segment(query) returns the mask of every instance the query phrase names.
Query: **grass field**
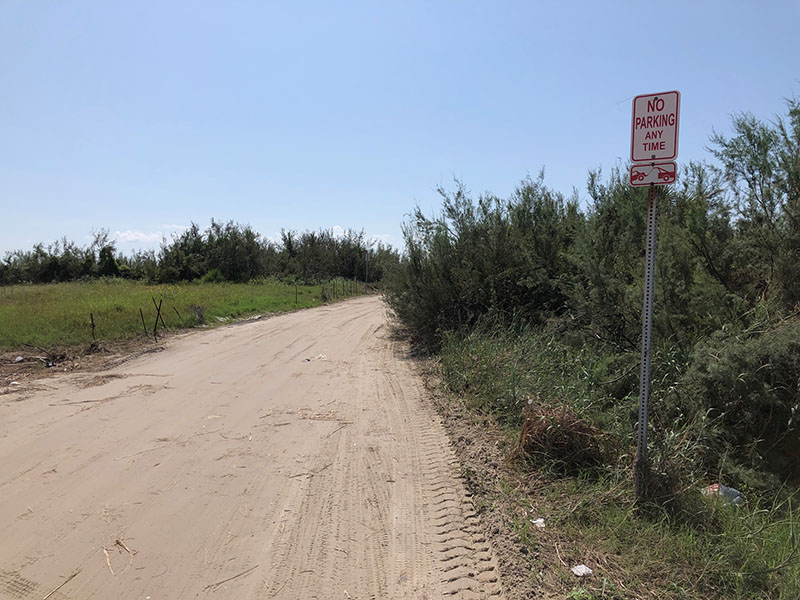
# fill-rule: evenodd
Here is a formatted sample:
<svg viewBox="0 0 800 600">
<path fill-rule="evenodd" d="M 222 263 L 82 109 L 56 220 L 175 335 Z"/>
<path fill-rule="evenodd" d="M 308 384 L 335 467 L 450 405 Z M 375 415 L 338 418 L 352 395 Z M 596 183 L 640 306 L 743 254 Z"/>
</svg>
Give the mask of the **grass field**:
<svg viewBox="0 0 800 600">
<path fill-rule="evenodd" d="M 173 328 L 195 326 L 204 321 L 210 324 L 218 324 L 218 319 L 252 314 L 281 312 L 321 305 L 325 299 L 322 286 L 295 285 L 272 281 L 242 284 L 220 283 L 196 283 L 169 285 L 150 285 L 146 283 L 112 279 L 99 281 L 17 286 L 0 288 L 0 349 L 14 349 L 26 344 L 41 346 L 89 344 L 92 340 L 90 313 L 94 316 L 98 341 L 128 339 L 144 335 L 140 309 L 144 316 L 147 328 L 151 333 L 157 313 L 153 301 L 162 301 L 161 313 L 167 326 Z M 332 294 L 329 283 L 326 287 L 327 296 Z M 343 296 L 343 286 L 340 282 L 339 297 Z"/>
</svg>

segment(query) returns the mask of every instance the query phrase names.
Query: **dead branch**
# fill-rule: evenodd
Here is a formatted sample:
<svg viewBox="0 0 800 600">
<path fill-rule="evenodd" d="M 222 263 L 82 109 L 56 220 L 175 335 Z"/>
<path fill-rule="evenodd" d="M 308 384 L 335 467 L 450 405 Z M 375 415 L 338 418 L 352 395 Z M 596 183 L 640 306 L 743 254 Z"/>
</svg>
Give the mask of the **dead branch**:
<svg viewBox="0 0 800 600">
<path fill-rule="evenodd" d="M 128 554 L 132 556 L 136 554 L 136 551 L 133 551 L 127 547 L 127 546 L 122 540 L 118 539 L 116 540 L 115 541 L 115 545 L 119 546 L 125 550 Z"/>
<path fill-rule="evenodd" d="M 142 454 L 161 449 L 164 446 L 159 446 L 152 448 L 148 449 L 137 452 L 124 456 L 113 459 L 115 461 L 117 461 L 136 456 Z"/>
<path fill-rule="evenodd" d="M 107 565 L 112 575 L 114 574 L 114 572 L 110 562 L 110 557 L 108 552 L 106 548 L 102 547 L 106 559 Z"/>
<path fill-rule="evenodd" d="M 81 569 L 78 569 L 72 574 L 64 581 L 48 593 L 41 600 L 47 600 L 60 589 L 64 586 L 81 572 Z"/>
<path fill-rule="evenodd" d="M 217 587 L 223 584 L 243 576 L 248 574 L 258 568 L 261 565 L 256 565 L 236 575 L 227 578 L 217 582 L 205 586 L 204 591 Z"/>
<path fill-rule="evenodd" d="M 331 432 L 327 435 L 324 437 L 328 438 L 332 436 L 335 433 L 347 426 L 351 424 L 351 422 L 342 422 L 339 427 L 338 427 Z"/>
</svg>

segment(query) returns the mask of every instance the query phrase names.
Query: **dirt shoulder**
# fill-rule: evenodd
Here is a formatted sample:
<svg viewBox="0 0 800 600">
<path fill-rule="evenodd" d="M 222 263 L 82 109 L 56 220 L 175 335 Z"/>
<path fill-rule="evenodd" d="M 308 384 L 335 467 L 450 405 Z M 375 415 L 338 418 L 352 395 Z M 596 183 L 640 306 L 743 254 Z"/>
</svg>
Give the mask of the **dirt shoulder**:
<svg viewBox="0 0 800 600">
<path fill-rule="evenodd" d="M 550 559 L 530 550 L 531 544 L 522 540 L 514 523 L 522 519 L 532 520 L 540 516 L 519 503 L 519 497 L 528 495 L 535 496 L 535 483 L 522 477 L 520 472 L 510 464 L 508 458 L 515 442 L 498 427 L 491 417 L 479 415 L 470 411 L 457 398 L 442 392 L 435 360 L 419 357 L 416 365 L 424 380 L 430 404 L 441 418 L 459 464 L 462 480 L 469 491 L 486 533 L 494 549 L 508 600 L 520 600 L 534 598 L 561 598 L 555 587 L 545 585 L 543 572 Z"/>
<path fill-rule="evenodd" d="M 179 335 L 189 335 L 193 332 L 184 330 L 178 333 L 170 333 L 156 341 L 151 338 L 141 338 L 125 340 L 103 341 L 93 344 L 77 346 L 58 346 L 43 348 L 27 346 L 19 349 L 0 352 L 0 396 L 18 391 L 30 384 L 65 373 L 89 372 L 112 368 L 116 365 L 148 353 L 160 352 L 165 349 L 169 340 Z"/>
<path fill-rule="evenodd" d="M 0 351 L 0 396 L 14 391 L 25 382 L 31 382 L 65 373 L 76 373 L 100 371 L 113 368 L 144 355 L 164 351 L 171 342 L 189 336 L 203 333 L 218 327 L 228 327 L 251 324 L 287 313 L 268 313 L 252 315 L 235 319 L 219 319 L 216 323 L 188 328 L 160 330 L 157 338 L 141 335 L 134 338 L 103 340 L 86 344 L 68 346 L 58 345 L 43 347 L 24 345 L 16 349 Z"/>
</svg>

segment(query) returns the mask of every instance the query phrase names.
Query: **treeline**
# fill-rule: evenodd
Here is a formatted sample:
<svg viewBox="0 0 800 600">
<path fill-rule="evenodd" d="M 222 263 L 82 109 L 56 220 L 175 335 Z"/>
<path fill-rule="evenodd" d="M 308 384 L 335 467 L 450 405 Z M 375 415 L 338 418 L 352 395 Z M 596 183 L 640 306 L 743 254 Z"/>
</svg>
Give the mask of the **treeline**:
<svg viewBox="0 0 800 600">
<path fill-rule="evenodd" d="M 623 463 L 630 459 L 638 382 L 647 190 L 629 186 L 627 169 L 617 168 L 605 177 L 599 170 L 588 175 L 588 205 L 583 209 L 576 194 L 568 198 L 546 187 L 542 177 L 523 180 L 509 200 L 486 195 L 475 198 L 460 184 L 451 192 L 442 191 L 443 212 L 430 218 L 418 210 L 404 228 L 407 252 L 387 287 L 392 308 L 421 343 L 432 349 L 460 347 L 460 356 L 447 364 L 446 383 L 465 396 L 485 385 L 491 400 L 484 409 L 520 426 L 527 400 L 568 403 L 590 425 L 616 441 L 614 457 Z M 693 163 L 683 166 L 679 183 L 660 188 L 652 403 L 654 429 L 653 450 L 664 487 L 674 491 L 703 477 L 720 478 L 747 489 L 773 485 L 789 477 L 800 478 L 800 444 L 797 426 L 800 409 L 800 102 L 788 101 L 788 115 L 768 124 L 747 113 L 733 117 L 733 135 L 711 134 L 710 147 L 717 164 Z M 542 352 L 554 353 L 577 371 L 572 375 L 586 397 L 574 398 L 552 390 L 564 389 L 562 371 L 551 370 L 562 382 L 550 381 L 536 363 Z M 480 335 L 497 340 L 500 330 L 507 345 L 501 351 L 509 362 L 479 376 Z M 536 339 L 525 353 L 514 348 L 525 335 Z M 516 372 L 516 379 L 500 380 L 503 370 Z M 578 352 L 581 362 L 569 362 Z"/>
<path fill-rule="evenodd" d="M 282 230 L 280 244 L 267 240 L 249 226 L 231 222 L 223 223 L 212 220 L 209 228 L 202 230 L 194 223 L 186 230 L 163 242 L 159 250 L 136 251 L 128 255 L 118 252 L 114 241 L 106 230 L 94 233 L 92 242 L 84 248 L 65 238 L 50 245 L 36 244 L 32 250 L 9 252 L 0 263 L 0 284 L 61 282 L 100 277 L 119 277 L 166 283 L 197 280 L 242 282 L 263 277 L 291 278 L 309 282 L 339 277 L 374 282 L 380 281 L 387 269 L 398 262 L 399 254 L 390 247 L 367 239 L 363 231 L 348 230 L 337 236 L 332 230 L 298 232 Z"/>
</svg>

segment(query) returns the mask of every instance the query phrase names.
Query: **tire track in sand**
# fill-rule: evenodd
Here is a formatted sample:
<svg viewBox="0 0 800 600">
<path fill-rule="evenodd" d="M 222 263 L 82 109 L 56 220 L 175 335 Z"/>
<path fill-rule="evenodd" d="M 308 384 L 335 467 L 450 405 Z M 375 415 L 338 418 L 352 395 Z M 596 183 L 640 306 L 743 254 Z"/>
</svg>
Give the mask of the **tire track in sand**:
<svg viewBox="0 0 800 600">
<path fill-rule="evenodd" d="M 358 340 L 370 349 L 340 364 L 338 387 L 350 390 L 347 399 L 338 401 L 334 410 L 349 426 L 333 431 L 321 454 L 326 457 L 311 471 L 306 485 L 289 503 L 284 521 L 270 554 L 280 556 L 264 582 L 271 596 L 285 598 L 500 598 L 502 594 L 491 546 L 480 531 L 480 522 L 459 478 L 457 462 L 438 420 L 423 400 L 424 392 L 400 346 L 385 334 L 376 335 L 377 327 Z M 368 380 L 369 386 L 354 385 Z"/>
</svg>

